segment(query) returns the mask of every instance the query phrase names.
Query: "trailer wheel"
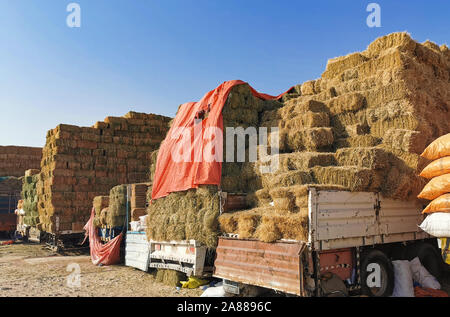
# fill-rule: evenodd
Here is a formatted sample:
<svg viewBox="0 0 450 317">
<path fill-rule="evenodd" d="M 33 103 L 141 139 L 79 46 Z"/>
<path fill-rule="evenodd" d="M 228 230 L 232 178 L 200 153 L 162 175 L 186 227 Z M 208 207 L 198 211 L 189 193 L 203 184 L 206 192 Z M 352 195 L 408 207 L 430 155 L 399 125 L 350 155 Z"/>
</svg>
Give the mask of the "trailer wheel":
<svg viewBox="0 0 450 317">
<path fill-rule="evenodd" d="M 418 257 L 422 265 L 426 268 L 429 273 L 439 280 L 442 276 L 443 270 L 443 260 L 441 254 L 432 244 L 422 242 L 409 246 L 408 259 L 411 260 Z"/>
<path fill-rule="evenodd" d="M 394 282 L 394 270 L 391 262 L 382 251 L 375 249 L 365 251 L 362 255 L 361 268 L 361 286 L 363 294 L 372 297 L 387 297 L 393 294 Z M 377 272 L 379 272 L 379 276 L 374 276 Z M 375 285 L 371 284 L 375 281 Z"/>
</svg>

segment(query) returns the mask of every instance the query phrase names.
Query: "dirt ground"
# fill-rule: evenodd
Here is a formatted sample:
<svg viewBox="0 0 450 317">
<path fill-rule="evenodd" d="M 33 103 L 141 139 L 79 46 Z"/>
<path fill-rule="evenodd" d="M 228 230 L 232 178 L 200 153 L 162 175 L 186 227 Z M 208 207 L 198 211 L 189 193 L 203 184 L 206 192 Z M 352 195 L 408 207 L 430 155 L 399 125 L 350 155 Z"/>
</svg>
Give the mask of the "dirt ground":
<svg viewBox="0 0 450 317">
<path fill-rule="evenodd" d="M 178 290 L 174 287 L 167 286 L 155 281 L 153 275 L 139 270 L 121 265 L 102 267 L 93 265 L 88 255 L 77 255 L 61 256 L 46 249 L 43 245 L 33 244 L 14 244 L 0 247 L 0 297 L 113 297 L 128 296 L 139 297 L 194 297 L 199 296 L 204 292 L 200 289 L 182 289 Z M 76 273 L 79 267 L 80 285 L 77 284 Z"/>
<path fill-rule="evenodd" d="M 178 289 L 156 282 L 152 274 L 122 265 L 106 266 L 101 267 L 93 265 L 88 255 L 80 255 L 70 254 L 62 256 L 51 251 L 43 245 L 18 243 L 12 245 L 0 246 L 0 297 L 198 297 L 204 292 L 200 289 Z M 442 289 L 450 294 L 450 272 L 447 272 L 446 276 L 442 281 Z M 79 268 L 79 285 L 77 284 L 76 273 Z"/>
</svg>

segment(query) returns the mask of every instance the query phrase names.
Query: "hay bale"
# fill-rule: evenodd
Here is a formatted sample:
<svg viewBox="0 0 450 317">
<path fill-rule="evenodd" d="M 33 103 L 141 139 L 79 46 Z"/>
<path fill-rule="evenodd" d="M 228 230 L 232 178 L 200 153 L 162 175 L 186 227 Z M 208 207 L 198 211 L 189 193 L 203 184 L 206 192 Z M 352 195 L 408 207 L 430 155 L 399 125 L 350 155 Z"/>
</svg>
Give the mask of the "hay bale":
<svg viewBox="0 0 450 317">
<path fill-rule="evenodd" d="M 328 127 L 330 124 L 330 119 L 328 114 L 324 112 L 319 113 L 315 113 L 310 111 L 299 115 L 293 118 L 286 121 L 285 127 L 288 129 L 292 129 L 299 130 L 307 128 L 324 127 Z"/>
<path fill-rule="evenodd" d="M 302 184 L 308 184 L 313 183 L 313 178 L 310 172 L 296 170 L 282 173 L 275 175 L 263 175 L 262 178 L 263 187 L 268 188 L 272 188 L 283 187 Z"/>
<path fill-rule="evenodd" d="M 282 212 L 287 211 L 292 213 L 295 209 L 295 198 L 289 187 L 278 187 L 280 188 L 275 188 L 270 190 L 270 196 L 272 197 L 274 204 L 275 210 Z"/>
<path fill-rule="evenodd" d="M 38 208 L 39 199 L 38 194 L 37 185 L 40 180 L 40 174 L 35 172 L 37 170 L 27 170 L 25 174 L 28 175 L 23 178 L 22 186 L 21 197 L 23 201 L 22 207 L 25 212 L 24 220 L 24 224 L 35 227 L 40 221 L 39 217 Z"/>
<path fill-rule="evenodd" d="M 149 239 L 164 241 L 177 240 L 188 240 L 193 239 L 198 241 L 209 247 L 216 247 L 219 233 L 219 225 L 217 219 L 219 215 L 219 198 L 217 186 L 201 186 L 197 189 L 191 189 L 187 191 L 172 193 L 165 197 L 156 200 L 148 207 L 147 228 L 146 232 Z"/>
<path fill-rule="evenodd" d="M 335 115 L 340 114 L 346 112 L 355 112 L 365 107 L 366 103 L 365 97 L 359 93 L 349 93 L 333 98 L 328 102 L 328 106 L 330 110 L 331 115 Z"/>
<path fill-rule="evenodd" d="M 245 212 L 247 213 L 241 213 L 237 221 L 237 233 L 241 239 L 248 239 L 252 238 L 258 226 L 260 221 L 261 215 L 260 215 L 256 213 L 251 213 Z"/>
<path fill-rule="evenodd" d="M 421 154 L 427 146 L 427 138 L 423 136 L 422 132 L 410 130 L 402 129 L 390 128 L 385 134 L 383 138 L 383 143 L 393 149 L 405 152 Z"/>
<path fill-rule="evenodd" d="M 261 225 L 256 229 L 255 236 L 261 241 L 270 243 L 282 239 L 302 241 L 308 241 L 308 218 L 298 214 L 282 215 L 266 213 L 262 216 Z"/>
<path fill-rule="evenodd" d="M 127 185 L 119 185 L 112 188 L 110 192 L 109 199 L 109 203 L 108 210 L 106 218 L 106 222 L 107 226 L 115 227 L 124 225 L 127 213 Z M 131 219 L 130 213 L 127 219 Z"/>
<path fill-rule="evenodd" d="M 306 95 L 313 95 L 316 93 L 314 88 L 315 86 L 315 81 L 313 80 L 305 82 L 301 86 L 301 95 L 305 96 Z"/>
<path fill-rule="evenodd" d="M 305 171 L 312 167 L 317 166 L 326 166 L 335 165 L 336 161 L 333 153 L 311 152 L 295 152 L 293 153 L 285 153 L 279 155 L 280 171 L 286 172 L 292 170 L 300 170 Z"/>
<path fill-rule="evenodd" d="M 96 196 L 93 201 L 93 205 L 95 212 L 96 216 L 99 216 L 100 214 L 103 209 L 108 207 L 109 205 L 109 196 Z"/>
<path fill-rule="evenodd" d="M 346 70 L 353 68 L 367 61 L 369 59 L 360 53 L 353 53 L 346 56 L 334 58 L 328 60 L 325 72 L 322 74 L 322 78 L 331 79 L 337 77 Z"/>
<path fill-rule="evenodd" d="M 332 128 L 321 127 L 319 128 L 310 128 L 299 130 L 286 130 L 282 133 L 286 133 L 286 144 L 287 148 L 293 151 L 316 151 L 320 150 L 325 151 L 334 141 L 334 136 Z"/>
<path fill-rule="evenodd" d="M 346 187 L 351 191 L 360 191 L 373 192 L 380 191 L 383 177 L 384 171 L 380 172 L 367 168 L 363 168 L 355 166 L 332 166 L 328 167 L 316 167 L 312 168 L 313 177 L 316 183 L 323 184 L 338 185 Z"/>
<path fill-rule="evenodd" d="M 383 169 L 389 167 L 389 161 L 390 157 L 388 153 L 384 150 L 380 148 L 372 147 L 356 147 L 352 148 L 342 148 L 337 150 L 335 154 L 338 165 L 343 166 L 354 166 L 372 169 Z"/>
<path fill-rule="evenodd" d="M 156 281 L 165 285 L 173 287 L 181 286 L 181 281 L 186 281 L 188 276 L 184 273 L 178 271 L 163 269 L 157 269 L 156 273 L 155 278 Z"/>
<path fill-rule="evenodd" d="M 265 207 L 263 208 L 257 208 L 246 211 L 237 212 L 229 214 L 222 214 L 219 218 L 220 227 L 223 232 L 238 234 L 240 238 L 251 238 L 258 239 L 265 242 L 273 242 L 281 239 L 298 240 L 307 241 L 308 219 L 307 214 L 293 213 L 286 212 L 281 214 L 272 207 Z"/>
<path fill-rule="evenodd" d="M 368 46 L 367 50 L 364 53 L 364 55 L 370 58 L 378 57 L 385 51 L 391 48 L 398 48 L 402 51 L 414 51 L 416 46 L 416 42 L 411 39 L 410 35 L 406 32 L 400 32 L 396 33 L 392 33 L 388 35 L 378 38 Z"/>
<path fill-rule="evenodd" d="M 339 138 L 335 141 L 334 146 L 336 149 L 343 148 L 349 148 L 368 147 L 372 147 L 376 146 L 382 142 L 382 139 L 380 138 L 375 137 L 371 135 L 357 135 L 359 136 L 355 136 L 346 138 Z"/>
</svg>

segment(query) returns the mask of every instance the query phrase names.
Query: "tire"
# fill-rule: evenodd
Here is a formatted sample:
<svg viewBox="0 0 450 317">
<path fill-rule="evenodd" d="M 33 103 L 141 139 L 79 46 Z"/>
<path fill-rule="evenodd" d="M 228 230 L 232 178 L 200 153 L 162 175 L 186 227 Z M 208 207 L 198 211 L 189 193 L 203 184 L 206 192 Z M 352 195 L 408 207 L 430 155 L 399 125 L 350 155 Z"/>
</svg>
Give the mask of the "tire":
<svg viewBox="0 0 450 317">
<path fill-rule="evenodd" d="M 387 297 L 392 295 L 394 287 L 394 273 L 393 266 L 391 262 L 388 258 L 382 251 L 375 249 L 367 250 L 361 255 L 361 288 L 363 294 L 372 297 Z M 367 284 L 368 277 L 372 274 L 373 270 L 369 270 L 368 266 L 373 263 L 379 265 L 380 271 L 380 287 L 369 287 Z"/>
<path fill-rule="evenodd" d="M 437 279 L 441 279 L 443 274 L 443 260 L 441 255 L 437 248 L 432 245 L 428 243 L 421 242 L 416 244 L 409 246 L 408 259 L 411 260 L 418 256 L 421 263 L 427 270 L 427 271 Z"/>
</svg>

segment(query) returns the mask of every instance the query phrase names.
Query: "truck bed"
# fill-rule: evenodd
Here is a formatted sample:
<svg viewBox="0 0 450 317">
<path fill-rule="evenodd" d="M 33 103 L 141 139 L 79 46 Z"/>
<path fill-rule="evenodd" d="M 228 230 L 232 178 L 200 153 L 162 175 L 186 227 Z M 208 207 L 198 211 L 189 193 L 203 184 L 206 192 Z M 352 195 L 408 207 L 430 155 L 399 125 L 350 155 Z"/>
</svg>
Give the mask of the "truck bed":
<svg viewBox="0 0 450 317">
<path fill-rule="evenodd" d="M 275 243 L 265 243 L 259 241 L 225 237 L 219 239 L 215 264 L 214 276 L 226 280 L 268 288 L 302 296 L 307 293 L 304 277 L 306 266 L 310 270 L 314 269 L 307 255 L 314 253 L 320 253 L 324 256 L 321 261 L 326 267 L 331 262 L 335 271 L 337 266 L 342 270 L 346 270 L 346 275 L 350 275 L 352 268 L 352 256 L 349 248 L 367 246 L 378 244 L 425 239 L 431 237 L 418 227 L 424 217 L 421 213 L 424 207 L 415 201 L 399 201 L 385 198 L 377 193 L 334 191 L 321 191 L 311 188 L 309 194 L 309 206 L 308 241 L 279 241 Z M 328 261 L 331 255 L 332 261 Z"/>
</svg>

